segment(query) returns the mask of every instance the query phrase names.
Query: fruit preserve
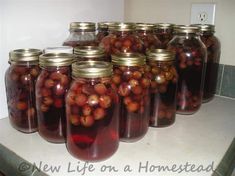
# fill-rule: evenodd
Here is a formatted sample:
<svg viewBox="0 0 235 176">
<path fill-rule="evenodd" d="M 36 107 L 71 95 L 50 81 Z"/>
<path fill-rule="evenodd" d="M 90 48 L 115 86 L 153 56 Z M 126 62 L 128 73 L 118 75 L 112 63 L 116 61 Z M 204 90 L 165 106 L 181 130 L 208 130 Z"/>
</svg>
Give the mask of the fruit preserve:
<svg viewBox="0 0 235 176">
<path fill-rule="evenodd" d="M 73 64 L 72 67 L 73 81 L 70 87 L 70 89 L 66 97 L 67 130 L 67 149 L 76 158 L 87 161 L 100 161 L 109 158 L 117 150 L 119 143 L 118 122 L 118 97 L 116 91 L 112 88 L 111 83 L 112 66 L 109 62 L 95 61 L 81 61 Z"/>
<path fill-rule="evenodd" d="M 5 74 L 5 81 L 7 101 L 9 118 L 11 123 L 14 128 L 22 132 L 27 133 L 31 133 L 37 131 L 37 121 L 35 99 L 35 83 L 38 76 L 39 72 L 38 62 L 39 56 L 42 52 L 37 49 L 18 49 L 10 52 L 10 57 L 9 61 L 10 65 Z"/>
<path fill-rule="evenodd" d="M 99 44 L 103 38 L 109 34 L 109 26 L 115 22 L 100 22 L 96 25 L 98 25 L 97 29 L 97 33 L 96 37 Z"/>
<path fill-rule="evenodd" d="M 218 39 L 214 34 L 215 30 L 215 27 L 212 25 L 207 25 L 203 24 L 205 25 L 198 25 L 200 28 L 202 32 L 201 39 L 202 41 L 205 45 L 207 49 L 207 62 L 205 79 L 203 97 L 203 102 L 207 102 L 213 99 L 214 96 L 216 92 L 217 79 L 219 66 L 220 56 L 220 49 L 221 49 L 219 40 Z"/>
<path fill-rule="evenodd" d="M 61 46 L 57 47 L 48 47 L 43 50 L 44 55 L 45 54 L 50 53 L 66 53 L 73 54 L 73 47 L 67 46 Z"/>
<path fill-rule="evenodd" d="M 113 54 L 126 53 L 131 52 L 140 53 L 144 54 L 144 47 L 143 43 L 140 38 L 136 35 L 135 31 L 135 27 L 136 27 L 134 23 L 114 23 L 109 26 L 110 34 L 102 39 L 101 43 L 100 44 L 101 47 L 105 48 L 106 53 L 110 56 Z"/>
<path fill-rule="evenodd" d="M 145 56 L 140 54 L 128 53 L 121 53 L 123 54 L 112 55 L 112 62 L 114 65 L 114 74 L 112 78 L 113 88 L 117 90 L 119 95 L 120 101 L 119 117 L 120 121 L 120 126 L 119 131 L 121 141 L 132 142 L 139 140 L 146 134 L 149 124 L 149 90 L 150 80 L 144 77 Z"/>
<path fill-rule="evenodd" d="M 159 48 L 160 48 L 161 44 L 160 40 L 158 39 L 154 33 L 154 25 L 150 24 L 141 23 L 137 23 L 136 28 L 136 32 L 139 38 L 143 41 L 144 45 L 145 53 L 148 50 Z"/>
<path fill-rule="evenodd" d="M 145 76 L 151 79 L 150 90 L 150 126 L 155 127 L 161 127 L 168 126 L 174 123 L 175 119 L 176 109 L 176 93 L 178 77 L 174 62 L 174 55 L 173 53 L 163 49 L 156 49 L 154 50 L 150 50 L 147 54 L 147 64 L 145 67 Z"/>
<path fill-rule="evenodd" d="M 104 49 L 100 47 L 96 46 L 81 46 L 74 48 L 74 53 L 76 57 L 76 61 L 109 61 L 108 58 L 109 57 L 106 57 Z"/>
<path fill-rule="evenodd" d="M 45 139 L 50 142 L 57 143 L 61 143 L 65 142 L 66 126 L 65 101 L 64 103 L 65 95 L 70 85 L 71 75 L 70 77 L 71 71 L 71 65 L 74 58 L 73 54 L 63 53 L 49 53 L 47 54 L 41 55 L 39 60 L 39 64 L 42 69 L 40 74 L 37 80 L 36 87 L 36 100 L 38 120 L 38 130 L 40 135 Z"/>
<path fill-rule="evenodd" d="M 96 41 L 95 27 L 95 23 L 87 22 L 72 22 L 70 25 L 70 34 L 68 38 L 67 38 L 63 44 L 65 46 L 69 46 L 73 47 L 80 46 L 97 46 L 98 44 L 97 39 Z"/>
<path fill-rule="evenodd" d="M 164 49 L 167 48 L 167 45 L 169 42 L 173 37 L 173 26 L 174 26 L 173 24 L 165 23 L 159 23 L 155 25 L 155 33 L 158 38 L 161 42 L 161 44 L 160 48 Z"/>
<path fill-rule="evenodd" d="M 202 100 L 204 79 L 205 78 L 206 60 L 206 50 L 205 46 L 200 39 L 199 32 L 199 28 L 194 26 L 175 26 L 174 31 L 176 35 L 174 37 L 168 45 L 168 49 L 176 53 L 176 67 L 179 75 L 177 95 L 177 113 L 184 114 L 192 114 L 196 112 L 200 108 Z"/>
</svg>

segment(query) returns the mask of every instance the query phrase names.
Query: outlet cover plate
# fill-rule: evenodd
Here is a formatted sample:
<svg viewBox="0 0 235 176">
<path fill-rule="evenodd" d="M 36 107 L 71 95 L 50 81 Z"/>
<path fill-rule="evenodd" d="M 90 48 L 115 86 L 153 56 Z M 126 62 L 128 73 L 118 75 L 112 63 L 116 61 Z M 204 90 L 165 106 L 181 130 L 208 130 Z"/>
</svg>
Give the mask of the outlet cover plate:
<svg viewBox="0 0 235 176">
<path fill-rule="evenodd" d="M 215 14 L 216 4 L 211 3 L 207 4 L 203 3 L 202 4 L 196 3 L 197 4 L 192 4 L 191 11 L 191 24 L 213 24 L 214 26 L 215 20 Z"/>
</svg>

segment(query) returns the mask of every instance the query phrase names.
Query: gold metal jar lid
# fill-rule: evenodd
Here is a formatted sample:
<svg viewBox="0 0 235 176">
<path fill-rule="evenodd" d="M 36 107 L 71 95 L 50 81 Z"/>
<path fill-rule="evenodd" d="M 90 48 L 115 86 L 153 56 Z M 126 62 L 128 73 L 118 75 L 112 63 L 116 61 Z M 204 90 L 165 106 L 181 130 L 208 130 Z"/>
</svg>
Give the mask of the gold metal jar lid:
<svg viewBox="0 0 235 176">
<path fill-rule="evenodd" d="M 122 53 L 118 54 L 112 55 L 112 62 L 114 65 L 129 66 L 140 66 L 145 65 L 146 61 L 146 57 L 144 55 L 136 53 Z"/>
<path fill-rule="evenodd" d="M 88 58 L 100 58 L 105 56 L 105 50 L 103 48 L 96 46 L 77 46 L 79 47 L 75 47 L 74 50 L 74 54 L 79 57 Z"/>
<path fill-rule="evenodd" d="M 194 34 L 200 33 L 200 28 L 198 26 L 186 25 L 175 25 L 173 29 L 174 29 L 174 33 L 177 33 L 175 34 L 180 33 L 196 33 Z"/>
<path fill-rule="evenodd" d="M 70 24 L 70 31 L 82 31 L 80 30 L 85 31 L 95 31 L 95 23 L 91 22 L 73 22 L 71 23 Z"/>
<path fill-rule="evenodd" d="M 74 60 L 75 56 L 73 54 L 65 53 L 49 53 L 41 55 L 39 59 L 39 63 L 40 67 L 55 66 L 68 66 L 72 64 Z"/>
<path fill-rule="evenodd" d="M 171 61 L 175 60 L 175 56 L 174 53 L 168 50 L 164 49 L 152 49 L 154 50 L 149 50 L 147 53 L 147 60 L 154 61 Z"/>
<path fill-rule="evenodd" d="M 26 49 L 20 49 L 12 50 L 9 54 L 9 62 L 12 63 L 28 62 L 37 61 L 39 60 L 39 56 L 42 54 L 42 51 L 38 49 L 33 49 L 30 48 Z"/>
<path fill-rule="evenodd" d="M 195 26 L 199 27 L 202 32 L 213 32 L 214 34 L 215 30 L 215 26 L 210 24 L 194 24 L 191 26 Z"/>
<path fill-rule="evenodd" d="M 69 46 L 60 46 L 56 47 L 48 47 L 43 50 L 43 52 L 44 54 L 49 53 L 68 53 L 73 54 L 73 47 Z"/>
<path fill-rule="evenodd" d="M 80 77 L 85 78 L 94 78 L 107 77 L 112 75 L 113 68 L 111 63 L 102 61 L 79 61 L 81 62 L 76 62 L 72 64 L 72 74 L 74 78 Z"/>
<path fill-rule="evenodd" d="M 173 28 L 175 25 L 171 23 L 156 23 L 154 26 L 155 29 L 173 29 Z"/>
<path fill-rule="evenodd" d="M 153 24 L 143 23 L 136 23 L 136 30 L 139 30 L 150 31 L 154 30 L 154 25 Z"/>
<path fill-rule="evenodd" d="M 97 25 L 98 30 L 101 29 L 108 30 L 110 25 L 115 24 L 113 23 L 118 23 L 116 22 L 101 22 L 97 23 Z"/>
<path fill-rule="evenodd" d="M 134 23 L 112 23 L 114 24 L 110 24 L 109 29 L 111 31 L 134 31 L 136 27 L 136 24 Z"/>
</svg>

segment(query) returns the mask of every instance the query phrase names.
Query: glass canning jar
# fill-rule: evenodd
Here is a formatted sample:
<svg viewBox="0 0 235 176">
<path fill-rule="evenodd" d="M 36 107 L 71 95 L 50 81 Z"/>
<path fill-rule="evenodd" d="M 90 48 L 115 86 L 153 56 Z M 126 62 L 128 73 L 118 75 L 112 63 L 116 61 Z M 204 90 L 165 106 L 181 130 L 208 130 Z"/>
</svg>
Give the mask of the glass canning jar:
<svg viewBox="0 0 235 176">
<path fill-rule="evenodd" d="M 73 54 L 63 53 L 50 53 L 41 55 L 39 60 L 39 64 L 42 69 L 36 83 L 36 100 L 38 120 L 38 130 L 40 135 L 45 139 L 50 142 L 57 143 L 61 143 L 65 142 L 66 126 L 65 103 L 64 101 L 65 95 L 69 87 L 71 78 L 71 65 L 74 58 Z"/>
<path fill-rule="evenodd" d="M 111 63 L 99 61 L 81 61 L 73 64 L 72 69 L 73 80 L 67 95 L 66 98 L 67 127 L 67 150 L 75 157 L 87 161 L 98 161 L 106 159 L 112 155 L 117 150 L 119 143 L 119 136 L 118 129 L 119 125 L 118 116 L 118 97 L 116 91 L 112 89 L 111 82 L 112 67 Z"/>
<path fill-rule="evenodd" d="M 148 50 L 159 48 L 161 47 L 161 43 L 159 39 L 158 39 L 154 33 L 154 26 L 153 24 L 137 23 L 136 26 L 136 32 L 139 38 L 143 41 L 144 45 L 145 53 Z"/>
<path fill-rule="evenodd" d="M 110 32 L 108 36 L 104 37 L 100 43 L 100 46 L 104 48 L 107 54 L 107 55 L 111 57 L 111 54 L 127 53 L 131 52 L 136 53 L 140 53 L 144 54 L 144 46 L 142 40 L 136 35 L 135 31 L 135 27 L 136 27 L 135 23 L 114 23 L 109 26 L 109 28 Z"/>
<path fill-rule="evenodd" d="M 204 80 L 205 76 L 206 66 L 206 49 L 200 38 L 200 31 L 198 27 L 194 26 L 186 26 L 180 25 L 174 27 L 174 31 L 175 35 L 168 45 L 168 49 L 176 53 L 176 66 L 179 76 L 177 95 L 177 113 L 184 114 L 192 114 L 196 112 L 200 108 L 202 101 Z"/>
<path fill-rule="evenodd" d="M 150 50 L 147 54 L 147 64 L 145 67 L 145 75 L 151 79 L 150 92 L 150 126 L 155 127 L 161 127 L 168 126 L 174 123 L 175 119 L 176 109 L 176 95 L 178 76 L 175 66 L 174 58 L 174 54 L 164 49 L 156 49 L 154 50 Z"/>
<path fill-rule="evenodd" d="M 169 42 L 173 37 L 173 30 L 174 24 L 166 23 L 158 23 L 156 24 L 155 25 L 155 33 L 158 38 L 161 42 L 161 44 L 160 48 L 165 49 L 167 48 L 167 45 Z"/>
<path fill-rule="evenodd" d="M 214 35 L 215 31 L 215 26 L 213 25 L 204 24 L 202 25 L 196 25 L 200 27 L 202 33 L 201 35 L 201 39 L 202 41 L 205 45 L 207 49 L 207 62 L 205 79 L 203 97 L 203 102 L 207 102 L 213 99 L 214 96 L 216 92 L 216 88 L 217 82 L 218 73 L 220 58 L 221 48 L 219 39 Z"/>
<path fill-rule="evenodd" d="M 66 53 L 73 54 L 73 47 L 69 46 L 60 46 L 56 47 L 48 47 L 43 50 L 44 55 L 45 54 L 50 53 Z"/>
<path fill-rule="evenodd" d="M 149 90 L 150 80 L 144 77 L 145 56 L 140 54 L 132 53 L 119 53 L 121 54 L 112 55 L 112 62 L 114 66 L 114 73 L 112 78 L 113 86 L 118 92 L 120 100 L 119 118 L 120 120 L 120 132 L 119 132 L 121 140 L 127 142 L 134 142 L 142 138 L 146 133 L 148 129 L 149 123 Z"/>
<path fill-rule="evenodd" d="M 76 60 L 79 61 L 109 61 L 107 56 L 105 54 L 105 50 L 103 48 L 96 46 L 82 46 L 74 48 L 74 53 L 76 57 Z"/>
<path fill-rule="evenodd" d="M 7 101 L 9 118 L 12 126 L 16 129 L 22 132 L 27 133 L 32 133 L 37 131 L 37 120 L 35 100 L 35 83 L 38 76 L 39 72 L 38 62 L 39 56 L 42 52 L 37 49 L 18 49 L 10 52 L 9 55 L 10 56 L 9 61 L 10 65 L 5 74 L 5 81 Z"/>
<path fill-rule="evenodd" d="M 115 22 L 100 22 L 98 23 L 97 24 L 97 33 L 96 35 L 98 43 L 100 43 L 103 38 L 109 34 L 109 26 Z"/>
<path fill-rule="evenodd" d="M 70 24 L 70 34 L 68 38 L 67 38 L 63 44 L 65 46 L 69 46 L 73 47 L 80 46 L 97 46 L 98 44 L 97 40 L 96 39 L 96 34 L 95 23 L 89 22 L 73 22 L 71 23 Z"/>
</svg>

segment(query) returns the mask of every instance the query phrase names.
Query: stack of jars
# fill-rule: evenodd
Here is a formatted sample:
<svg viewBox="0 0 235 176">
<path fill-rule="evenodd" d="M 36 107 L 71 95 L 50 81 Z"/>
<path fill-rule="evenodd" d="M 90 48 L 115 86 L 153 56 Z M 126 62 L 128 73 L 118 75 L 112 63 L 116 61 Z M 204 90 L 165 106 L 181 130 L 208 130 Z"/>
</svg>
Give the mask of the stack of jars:
<svg viewBox="0 0 235 176">
<path fill-rule="evenodd" d="M 210 25 L 194 25 L 190 26 L 163 24 L 154 25 L 141 23 L 123 23 L 109 22 L 99 23 L 97 36 L 95 32 L 95 23 L 73 22 L 70 26 L 70 36 L 64 43 L 65 47 L 53 48 L 46 48 L 43 55 L 39 49 L 21 49 L 10 52 L 9 66 L 5 77 L 7 100 L 10 121 L 13 127 L 22 132 L 27 133 L 38 132 L 46 140 L 53 143 L 66 143 L 68 151 L 77 158 L 88 161 L 96 161 L 103 160 L 113 155 L 118 148 L 119 140 L 126 142 L 134 142 L 140 140 L 147 132 L 149 127 L 165 127 L 174 124 L 176 113 L 183 114 L 194 114 L 200 107 L 204 95 L 204 101 L 208 101 L 214 97 L 220 50 L 219 40 L 213 35 L 214 27 Z M 174 30 L 174 36 L 172 39 L 172 30 Z"/>
</svg>

